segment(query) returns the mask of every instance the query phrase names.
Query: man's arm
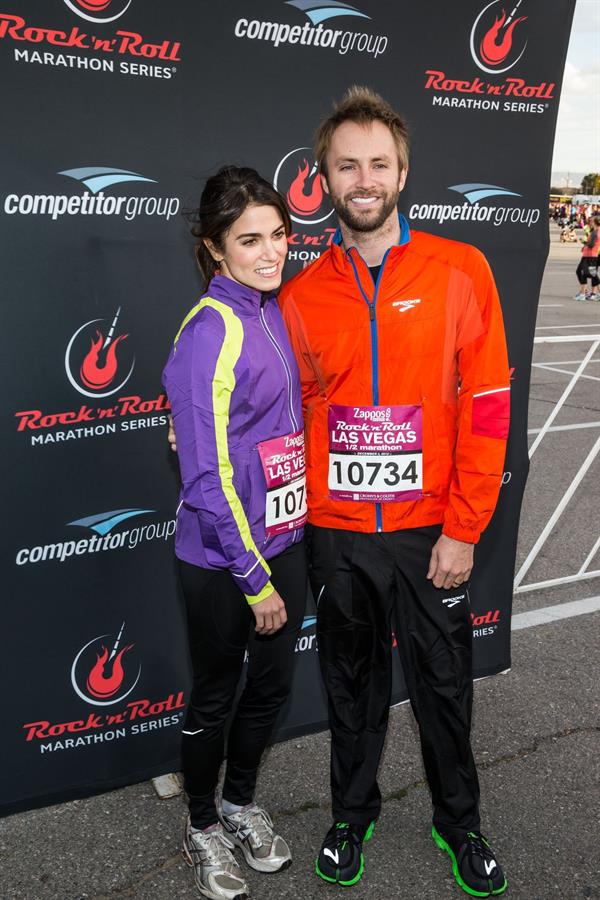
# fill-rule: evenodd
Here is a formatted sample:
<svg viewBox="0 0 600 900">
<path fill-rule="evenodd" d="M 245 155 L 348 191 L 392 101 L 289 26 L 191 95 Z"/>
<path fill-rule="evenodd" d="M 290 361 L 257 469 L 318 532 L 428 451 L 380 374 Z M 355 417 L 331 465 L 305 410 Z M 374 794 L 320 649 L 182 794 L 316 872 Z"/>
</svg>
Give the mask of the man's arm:
<svg viewBox="0 0 600 900">
<path fill-rule="evenodd" d="M 508 360 L 500 302 L 490 268 L 482 254 L 473 249 L 469 288 L 465 293 L 462 312 L 457 324 L 456 343 L 456 359 L 459 378 L 457 417 L 458 430 L 448 504 L 443 522 L 443 533 L 433 550 L 428 576 L 438 588 L 456 586 L 469 578 L 473 563 L 473 548 L 493 514 L 501 485 L 509 423 L 510 397 Z"/>
<path fill-rule="evenodd" d="M 300 374 L 303 412 L 306 418 L 311 401 L 325 390 L 319 379 L 318 366 L 310 347 L 301 315 L 293 297 L 292 291 L 287 285 L 282 288 L 278 300 L 287 330 L 291 346 L 295 356 Z"/>
</svg>

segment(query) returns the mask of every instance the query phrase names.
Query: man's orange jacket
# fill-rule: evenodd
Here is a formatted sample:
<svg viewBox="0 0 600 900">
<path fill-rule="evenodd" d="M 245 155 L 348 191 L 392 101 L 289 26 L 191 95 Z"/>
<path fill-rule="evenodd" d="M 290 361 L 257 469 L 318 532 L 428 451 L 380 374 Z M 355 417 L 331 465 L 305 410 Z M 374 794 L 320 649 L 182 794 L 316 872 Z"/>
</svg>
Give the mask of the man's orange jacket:
<svg viewBox="0 0 600 900">
<path fill-rule="evenodd" d="M 331 247 L 313 264 L 290 280 L 281 291 L 280 302 L 301 372 L 306 441 L 309 520 L 313 525 L 364 532 L 389 531 L 443 523 L 444 535 L 475 544 L 494 511 L 501 483 L 509 421 L 509 372 L 501 308 L 491 271 L 485 257 L 475 247 L 421 232 L 410 232 L 402 215 L 400 243 L 386 252 L 376 284 L 356 248 L 342 249 L 339 231 Z M 423 418 L 423 496 L 417 500 L 382 502 L 331 499 L 328 486 L 329 456 L 328 410 L 331 404 L 350 406 L 420 405 Z"/>
</svg>

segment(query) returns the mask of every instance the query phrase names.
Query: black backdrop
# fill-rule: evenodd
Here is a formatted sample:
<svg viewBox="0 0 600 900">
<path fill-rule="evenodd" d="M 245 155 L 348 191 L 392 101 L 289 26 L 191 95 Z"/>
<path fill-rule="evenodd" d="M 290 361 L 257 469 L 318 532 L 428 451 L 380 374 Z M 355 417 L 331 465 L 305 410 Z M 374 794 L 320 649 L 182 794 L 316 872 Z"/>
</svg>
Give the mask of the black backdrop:
<svg viewBox="0 0 600 900">
<path fill-rule="evenodd" d="M 1 257 L 4 287 L 2 329 L 5 396 L 3 672 L 3 746 L 0 809 L 5 812 L 98 791 L 178 768 L 179 729 L 189 681 L 180 602 L 171 554 L 178 475 L 165 441 L 166 405 L 159 379 L 172 337 L 200 288 L 181 210 L 197 201 L 204 177 L 225 161 L 255 166 L 289 196 L 294 222 L 288 275 L 325 248 L 335 225 L 314 176 L 310 144 L 314 126 L 351 82 L 367 83 L 404 112 L 412 132 L 411 172 L 400 206 L 412 226 L 474 243 L 487 253 L 500 288 L 514 373 L 512 430 L 499 508 L 479 547 L 471 594 L 477 675 L 495 673 L 510 666 L 510 609 L 518 516 L 527 469 L 526 418 L 531 350 L 540 281 L 547 252 L 546 200 L 557 107 L 574 0 L 512 0 L 414 4 L 361 0 L 359 7 L 324 0 L 199 2 L 143 0 L 7 0 L 0 14 L 0 67 L 3 89 L 3 135 L 0 172 Z M 294 696 L 281 721 L 278 738 L 324 727 L 325 709 L 317 672 L 313 608 L 309 608 L 300 640 Z M 400 670 L 396 670 L 395 699 L 405 696 Z"/>
</svg>

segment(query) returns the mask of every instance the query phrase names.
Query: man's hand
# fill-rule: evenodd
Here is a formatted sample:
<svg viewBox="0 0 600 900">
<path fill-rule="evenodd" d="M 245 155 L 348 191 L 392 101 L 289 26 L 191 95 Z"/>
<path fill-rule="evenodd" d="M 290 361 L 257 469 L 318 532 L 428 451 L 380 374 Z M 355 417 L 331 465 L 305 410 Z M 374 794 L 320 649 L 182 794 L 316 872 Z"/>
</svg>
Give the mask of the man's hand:
<svg viewBox="0 0 600 900">
<path fill-rule="evenodd" d="M 447 589 L 454 587 L 458 587 L 469 578 L 473 567 L 473 558 L 474 544 L 456 540 L 442 534 L 434 546 L 432 551 L 427 578 L 433 581 L 434 587 Z"/>
<path fill-rule="evenodd" d="M 169 425 L 167 438 L 171 449 L 173 452 L 177 452 L 176 437 L 173 423 L 173 419 L 171 415 L 168 415 L 168 421 Z"/>
<path fill-rule="evenodd" d="M 275 633 L 287 623 L 287 616 L 284 603 L 277 591 L 273 590 L 273 592 L 265 599 L 259 603 L 253 604 L 251 607 L 256 619 L 256 624 L 255 629 L 258 634 L 265 635 L 270 635 Z"/>
</svg>

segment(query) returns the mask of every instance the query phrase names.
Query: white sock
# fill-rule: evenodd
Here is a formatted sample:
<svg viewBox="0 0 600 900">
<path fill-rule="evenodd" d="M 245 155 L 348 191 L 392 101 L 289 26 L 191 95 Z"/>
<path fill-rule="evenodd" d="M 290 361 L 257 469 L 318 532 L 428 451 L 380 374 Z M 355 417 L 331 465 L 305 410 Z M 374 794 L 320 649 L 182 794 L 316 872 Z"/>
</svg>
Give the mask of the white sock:
<svg viewBox="0 0 600 900">
<path fill-rule="evenodd" d="M 197 833 L 204 833 L 211 832 L 216 829 L 221 827 L 219 822 L 205 828 L 197 828 L 190 824 L 190 830 L 192 834 Z"/>
<path fill-rule="evenodd" d="M 224 798 L 222 798 L 222 810 L 225 815 L 232 815 L 241 811 L 246 807 L 244 806 L 237 805 L 228 801 Z"/>
</svg>

